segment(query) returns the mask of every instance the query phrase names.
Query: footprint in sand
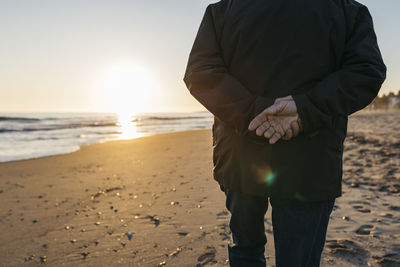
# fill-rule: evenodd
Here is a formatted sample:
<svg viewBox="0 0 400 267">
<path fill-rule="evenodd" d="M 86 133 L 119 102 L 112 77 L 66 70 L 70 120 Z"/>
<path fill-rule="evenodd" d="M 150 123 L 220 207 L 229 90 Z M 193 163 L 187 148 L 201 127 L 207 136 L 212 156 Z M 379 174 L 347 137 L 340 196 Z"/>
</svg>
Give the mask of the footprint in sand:
<svg viewBox="0 0 400 267">
<path fill-rule="evenodd" d="M 374 258 L 376 263 L 378 263 L 382 266 L 400 266 L 400 261 L 399 254 L 395 253 L 390 253 L 382 256 L 374 255 L 371 257 Z"/>
<path fill-rule="evenodd" d="M 216 214 L 216 218 L 219 219 L 226 219 L 226 217 L 230 214 L 225 210 L 222 211 Z"/>
<path fill-rule="evenodd" d="M 177 235 L 182 236 L 186 236 L 190 233 L 188 232 L 178 232 Z"/>
<path fill-rule="evenodd" d="M 359 205 L 355 205 L 352 207 L 358 211 L 358 212 L 367 213 L 371 213 L 371 210 L 367 208 L 363 207 L 365 206 Z"/>
<path fill-rule="evenodd" d="M 395 211 L 400 211 L 400 206 L 389 206 L 389 209 Z"/>
<path fill-rule="evenodd" d="M 356 231 L 357 234 L 362 235 L 369 235 L 371 231 L 374 227 L 373 225 L 367 224 L 365 225 L 363 225 L 359 227 Z"/>
<path fill-rule="evenodd" d="M 198 257 L 198 262 L 201 262 L 197 264 L 196 267 L 200 267 L 205 266 L 208 264 L 214 264 L 218 262 L 215 259 L 216 254 L 216 250 L 215 247 L 211 246 L 207 246 L 206 249 L 206 251 Z"/>
<path fill-rule="evenodd" d="M 334 239 L 326 241 L 326 246 L 329 253 L 336 257 L 341 258 L 352 263 L 357 266 L 366 266 L 365 260 L 368 253 L 365 249 L 360 246 L 353 241 L 349 239 Z"/>
</svg>

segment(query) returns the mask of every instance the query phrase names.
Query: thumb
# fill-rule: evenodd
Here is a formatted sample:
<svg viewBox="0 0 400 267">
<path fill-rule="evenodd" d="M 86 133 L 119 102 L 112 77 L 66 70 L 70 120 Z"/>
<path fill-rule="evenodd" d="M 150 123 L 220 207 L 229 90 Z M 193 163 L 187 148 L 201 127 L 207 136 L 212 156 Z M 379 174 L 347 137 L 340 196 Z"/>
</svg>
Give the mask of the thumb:
<svg viewBox="0 0 400 267">
<path fill-rule="evenodd" d="M 282 101 L 288 101 L 292 100 L 292 96 L 290 95 L 289 95 L 288 96 L 276 98 L 274 102 L 275 104 Z"/>
<path fill-rule="evenodd" d="M 266 115 L 274 115 L 281 112 L 282 111 L 284 107 L 284 103 L 282 102 L 278 102 L 274 104 L 269 107 L 263 111 L 263 114 Z"/>
</svg>

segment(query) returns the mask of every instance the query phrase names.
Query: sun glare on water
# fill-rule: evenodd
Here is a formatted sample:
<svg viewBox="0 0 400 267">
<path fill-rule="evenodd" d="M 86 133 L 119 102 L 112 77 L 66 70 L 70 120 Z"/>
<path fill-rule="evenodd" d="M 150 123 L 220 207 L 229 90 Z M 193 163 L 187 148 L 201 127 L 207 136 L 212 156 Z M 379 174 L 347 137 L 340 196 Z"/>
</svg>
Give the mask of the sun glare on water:
<svg viewBox="0 0 400 267">
<path fill-rule="evenodd" d="M 107 106 L 105 109 L 117 113 L 122 134 L 120 138 L 125 139 L 141 136 L 136 130 L 135 122 L 132 121 L 134 113 L 142 112 L 148 110 L 151 105 L 151 96 L 154 92 L 155 88 L 154 79 L 149 71 L 131 62 L 125 62 L 116 64 L 107 70 L 102 77 L 101 87 L 102 91 L 102 96 Z"/>
<path fill-rule="evenodd" d="M 143 134 L 137 131 L 136 122 L 133 122 L 134 117 L 132 115 L 126 114 L 118 114 L 118 119 L 120 127 L 121 135 L 117 138 L 122 139 L 130 139 L 139 137 L 143 136 Z"/>
</svg>

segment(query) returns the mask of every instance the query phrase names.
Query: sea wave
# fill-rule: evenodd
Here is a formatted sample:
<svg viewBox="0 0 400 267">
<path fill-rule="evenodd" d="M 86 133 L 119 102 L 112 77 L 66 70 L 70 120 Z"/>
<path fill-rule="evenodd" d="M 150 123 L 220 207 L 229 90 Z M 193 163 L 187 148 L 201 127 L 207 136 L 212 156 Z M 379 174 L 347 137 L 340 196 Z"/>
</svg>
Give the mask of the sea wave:
<svg viewBox="0 0 400 267">
<path fill-rule="evenodd" d="M 91 123 L 86 123 L 66 124 L 46 125 L 47 126 L 41 125 L 36 126 L 38 127 L 22 127 L 18 128 L 8 127 L 0 128 L 0 133 L 13 132 L 24 132 L 45 131 L 49 131 L 67 129 L 85 128 L 88 127 L 110 127 L 119 126 L 118 122 L 108 122 L 104 123 L 100 122 L 89 122 Z"/>
<path fill-rule="evenodd" d="M 9 121 L 22 122 L 26 123 L 27 122 L 36 122 L 41 120 L 42 119 L 35 118 L 19 117 L 4 117 L 0 116 L 0 121 Z"/>
<path fill-rule="evenodd" d="M 187 120 L 194 119 L 194 120 L 201 119 L 205 119 L 209 117 L 205 116 L 180 116 L 176 117 L 172 116 L 171 117 L 161 116 L 163 117 L 155 116 L 143 116 L 145 117 L 136 118 L 131 121 L 133 122 L 137 122 L 147 120 L 163 120 L 161 121 L 170 120 Z"/>
</svg>

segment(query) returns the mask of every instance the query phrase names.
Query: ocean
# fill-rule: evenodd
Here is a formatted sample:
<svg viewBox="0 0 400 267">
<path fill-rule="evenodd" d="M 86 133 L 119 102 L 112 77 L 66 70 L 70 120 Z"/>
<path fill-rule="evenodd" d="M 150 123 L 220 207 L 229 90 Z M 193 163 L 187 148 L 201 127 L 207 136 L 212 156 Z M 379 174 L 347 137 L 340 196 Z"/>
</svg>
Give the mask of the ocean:
<svg viewBox="0 0 400 267">
<path fill-rule="evenodd" d="M 0 113 L 0 162 L 14 161 L 68 153 L 79 150 L 80 146 L 114 140 L 130 139 L 163 133 L 196 129 L 210 129 L 212 125 L 213 117 L 211 113 L 207 112 L 195 112 L 191 113 L 140 113 L 133 115 L 123 117 L 110 113 Z"/>
</svg>

